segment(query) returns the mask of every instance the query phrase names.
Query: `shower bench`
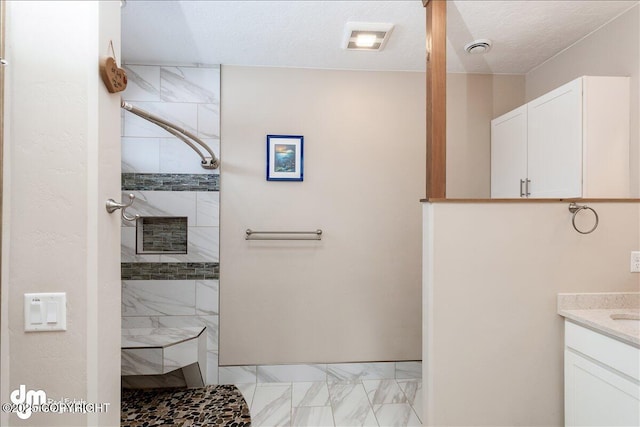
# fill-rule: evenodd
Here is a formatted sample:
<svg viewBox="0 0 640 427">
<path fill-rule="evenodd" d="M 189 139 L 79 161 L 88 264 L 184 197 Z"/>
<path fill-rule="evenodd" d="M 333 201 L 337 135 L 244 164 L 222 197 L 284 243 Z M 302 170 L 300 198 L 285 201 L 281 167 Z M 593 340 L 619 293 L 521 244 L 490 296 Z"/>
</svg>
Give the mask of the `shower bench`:
<svg viewBox="0 0 640 427">
<path fill-rule="evenodd" d="M 187 387 L 204 387 L 206 376 L 206 327 L 185 327 L 183 328 L 144 328 L 122 329 L 121 348 L 121 376 L 140 375 L 163 375 L 181 368 Z"/>
</svg>

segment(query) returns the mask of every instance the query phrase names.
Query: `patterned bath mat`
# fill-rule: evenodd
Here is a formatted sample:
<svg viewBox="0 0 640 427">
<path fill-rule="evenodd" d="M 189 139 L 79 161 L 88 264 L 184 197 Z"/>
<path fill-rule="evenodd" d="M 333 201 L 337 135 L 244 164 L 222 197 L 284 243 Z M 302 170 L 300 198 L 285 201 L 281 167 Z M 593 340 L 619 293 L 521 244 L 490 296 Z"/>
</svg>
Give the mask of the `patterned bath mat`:
<svg viewBox="0 0 640 427">
<path fill-rule="evenodd" d="M 139 427 L 146 426 L 184 427 L 207 426 L 240 427 L 251 427 L 251 420 L 248 406 L 239 390 L 234 385 L 219 385 L 190 389 L 160 389 L 144 390 L 122 389 L 121 426 Z"/>
</svg>

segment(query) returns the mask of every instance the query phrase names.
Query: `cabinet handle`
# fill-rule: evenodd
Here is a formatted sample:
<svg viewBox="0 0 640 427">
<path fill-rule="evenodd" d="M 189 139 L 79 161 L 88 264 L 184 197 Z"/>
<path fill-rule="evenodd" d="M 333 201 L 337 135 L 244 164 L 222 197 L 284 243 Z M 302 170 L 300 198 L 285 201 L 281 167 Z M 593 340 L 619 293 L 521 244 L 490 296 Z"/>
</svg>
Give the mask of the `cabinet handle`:
<svg viewBox="0 0 640 427">
<path fill-rule="evenodd" d="M 528 179 L 526 179 L 526 197 L 529 197 L 531 195 L 530 188 L 531 181 Z"/>
<path fill-rule="evenodd" d="M 526 180 L 520 179 L 520 197 L 525 197 L 524 187 L 525 181 Z"/>
</svg>

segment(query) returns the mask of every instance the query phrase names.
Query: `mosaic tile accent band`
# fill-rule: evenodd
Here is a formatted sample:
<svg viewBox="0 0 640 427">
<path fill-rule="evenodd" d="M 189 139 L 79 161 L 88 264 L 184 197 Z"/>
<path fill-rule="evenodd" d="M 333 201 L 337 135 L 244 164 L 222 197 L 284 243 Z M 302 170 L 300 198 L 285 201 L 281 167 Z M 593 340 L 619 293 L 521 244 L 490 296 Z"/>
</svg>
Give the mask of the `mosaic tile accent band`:
<svg viewBox="0 0 640 427">
<path fill-rule="evenodd" d="M 146 262 L 139 262 L 135 263 L 121 263 L 121 280 L 207 280 L 219 278 L 219 263 L 215 262 L 192 262 L 180 263 L 174 262 L 168 263 Z"/>
<path fill-rule="evenodd" d="M 188 222 L 187 217 L 139 217 L 136 224 L 138 236 L 142 235 L 142 245 L 140 245 L 140 239 L 138 239 L 137 254 L 152 253 L 164 253 L 187 254 L 187 242 Z"/>
<path fill-rule="evenodd" d="M 122 190 L 127 191 L 220 191 L 220 176 L 216 174 L 180 174 L 158 173 L 122 173 Z"/>
</svg>

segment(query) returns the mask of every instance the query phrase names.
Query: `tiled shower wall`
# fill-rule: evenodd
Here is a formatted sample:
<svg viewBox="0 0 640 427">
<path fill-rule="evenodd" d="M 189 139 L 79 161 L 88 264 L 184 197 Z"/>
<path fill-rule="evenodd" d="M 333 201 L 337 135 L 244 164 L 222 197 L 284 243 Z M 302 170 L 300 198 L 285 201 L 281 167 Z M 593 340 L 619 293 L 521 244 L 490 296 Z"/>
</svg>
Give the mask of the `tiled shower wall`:
<svg viewBox="0 0 640 427">
<path fill-rule="evenodd" d="M 187 218 L 187 254 L 136 255 L 136 230 L 134 222 L 122 221 L 122 328 L 207 326 L 207 384 L 218 384 L 218 336 L 219 312 L 218 308 L 219 234 L 219 170 L 204 170 L 200 165 L 200 157 L 184 143 L 158 127 L 123 110 L 122 145 L 122 200 L 126 202 L 128 192 L 137 196 L 134 205 L 126 212 L 146 216 Z M 147 65 L 127 65 L 128 86 L 122 98 L 135 106 L 186 128 L 204 141 L 219 155 L 220 67 L 170 67 Z"/>
</svg>

